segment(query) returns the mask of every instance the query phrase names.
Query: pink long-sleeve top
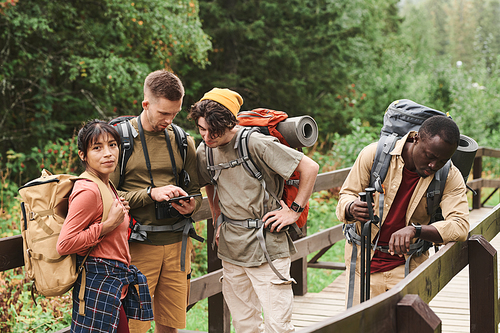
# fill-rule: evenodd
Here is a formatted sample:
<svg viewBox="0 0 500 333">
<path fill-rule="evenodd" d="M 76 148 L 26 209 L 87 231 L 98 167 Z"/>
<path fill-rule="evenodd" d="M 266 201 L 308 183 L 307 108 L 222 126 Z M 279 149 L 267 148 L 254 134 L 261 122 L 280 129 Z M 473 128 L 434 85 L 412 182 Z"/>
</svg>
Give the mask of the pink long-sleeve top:
<svg viewBox="0 0 500 333">
<path fill-rule="evenodd" d="M 69 206 L 68 213 L 59 236 L 57 246 L 57 250 L 60 255 L 77 253 L 78 255 L 85 256 L 90 248 L 95 245 L 89 256 L 117 260 L 130 266 L 131 258 L 129 252 L 129 247 L 127 238 L 127 234 L 129 215 L 125 214 L 124 221 L 115 229 L 101 238 L 100 235 L 102 228 L 102 219 L 103 205 L 99 189 L 97 184 L 89 180 L 80 180 L 76 181 L 69 199 Z"/>
</svg>

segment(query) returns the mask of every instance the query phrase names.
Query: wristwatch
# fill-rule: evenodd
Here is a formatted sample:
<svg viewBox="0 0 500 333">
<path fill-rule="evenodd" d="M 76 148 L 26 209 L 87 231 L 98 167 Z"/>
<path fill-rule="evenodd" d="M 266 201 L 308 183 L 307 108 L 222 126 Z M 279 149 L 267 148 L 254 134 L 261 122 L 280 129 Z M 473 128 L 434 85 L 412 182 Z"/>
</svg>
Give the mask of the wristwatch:
<svg viewBox="0 0 500 333">
<path fill-rule="evenodd" d="M 415 228 L 416 232 L 414 238 L 419 238 L 421 234 L 422 227 L 421 225 L 417 225 L 413 223 L 411 225 Z"/>
<path fill-rule="evenodd" d="M 148 196 L 153 200 L 151 195 L 152 187 L 150 186 L 148 187 L 147 187 L 146 191 Z"/>
<path fill-rule="evenodd" d="M 291 205 L 290 208 L 293 211 L 299 213 L 303 212 L 304 208 L 305 207 L 302 207 L 294 201 Z"/>
</svg>

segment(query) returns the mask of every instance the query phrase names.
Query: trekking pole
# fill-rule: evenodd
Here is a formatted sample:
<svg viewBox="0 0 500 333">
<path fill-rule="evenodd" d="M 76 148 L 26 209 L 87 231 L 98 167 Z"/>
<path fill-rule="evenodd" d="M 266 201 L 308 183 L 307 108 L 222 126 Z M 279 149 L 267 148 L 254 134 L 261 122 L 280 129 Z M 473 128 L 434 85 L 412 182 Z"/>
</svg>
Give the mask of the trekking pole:
<svg viewBox="0 0 500 333">
<path fill-rule="evenodd" d="M 366 195 L 366 199 L 369 215 L 369 220 L 363 227 L 362 233 L 365 239 L 366 236 L 365 250 L 366 252 L 366 270 L 365 268 L 366 275 L 365 296 L 366 300 L 370 300 L 370 285 L 371 263 L 371 223 L 378 223 L 375 219 L 372 205 L 373 201 L 373 195 L 375 191 L 375 188 L 365 188 Z"/>
<path fill-rule="evenodd" d="M 379 219 L 374 214 L 372 205 L 373 201 L 374 188 L 366 188 L 364 192 L 359 193 L 361 201 L 366 202 L 369 214 L 369 221 L 362 224 L 361 239 L 361 264 L 360 271 L 361 275 L 360 292 L 360 303 L 370 299 L 370 285 L 371 263 L 371 223 L 378 223 Z"/>
<path fill-rule="evenodd" d="M 361 231 L 360 254 L 360 303 L 364 302 L 365 300 L 365 289 L 366 291 L 365 282 L 365 266 L 366 268 L 365 261 L 365 247 L 366 247 L 364 234 Z M 365 192 L 361 192 L 357 194 L 359 195 L 359 197 L 361 202 L 366 202 L 366 194 Z M 362 223 L 362 225 L 361 229 L 363 232 L 365 223 Z"/>
</svg>

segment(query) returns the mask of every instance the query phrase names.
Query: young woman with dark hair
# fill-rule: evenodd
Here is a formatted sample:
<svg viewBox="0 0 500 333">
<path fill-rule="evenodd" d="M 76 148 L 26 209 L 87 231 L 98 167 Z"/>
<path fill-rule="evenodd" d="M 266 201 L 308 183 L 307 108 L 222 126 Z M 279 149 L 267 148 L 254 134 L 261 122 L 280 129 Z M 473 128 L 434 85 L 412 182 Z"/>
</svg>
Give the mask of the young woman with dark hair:
<svg viewBox="0 0 500 333">
<path fill-rule="evenodd" d="M 92 120 L 85 124 L 78 134 L 78 154 L 86 170 L 75 183 L 69 201 L 68 213 L 58 240 L 57 251 L 62 255 L 77 253 L 77 267 L 84 261 L 84 265 L 73 290 L 73 307 L 71 332 L 129 332 L 128 318 L 143 320 L 152 320 L 151 300 L 145 276 L 134 266 L 129 264 L 131 260 L 129 252 L 128 239 L 129 204 L 123 198 L 119 198 L 115 188 L 109 180 L 109 176 L 116 168 L 118 161 L 120 137 L 116 130 L 105 122 L 97 120 Z"/>
</svg>

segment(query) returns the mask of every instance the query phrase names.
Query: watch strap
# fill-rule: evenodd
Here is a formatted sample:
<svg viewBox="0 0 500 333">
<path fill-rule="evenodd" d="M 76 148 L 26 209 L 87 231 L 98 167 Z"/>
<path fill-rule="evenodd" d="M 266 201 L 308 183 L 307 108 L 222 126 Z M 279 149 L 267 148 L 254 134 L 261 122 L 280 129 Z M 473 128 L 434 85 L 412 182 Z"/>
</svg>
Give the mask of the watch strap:
<svg viewBox="0 0 500 333">
<path fill-rule="evenodd" d="M 416 225 L 418 224 L 411 223 L 411 225 L 415 228 L 416 232 L 414 238 L 419 238 L 421 234 L 422 226 L 420 225 Z"/>
</svg>

